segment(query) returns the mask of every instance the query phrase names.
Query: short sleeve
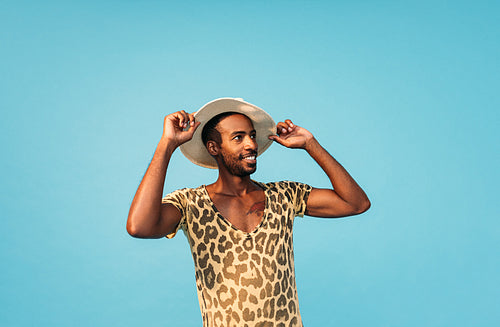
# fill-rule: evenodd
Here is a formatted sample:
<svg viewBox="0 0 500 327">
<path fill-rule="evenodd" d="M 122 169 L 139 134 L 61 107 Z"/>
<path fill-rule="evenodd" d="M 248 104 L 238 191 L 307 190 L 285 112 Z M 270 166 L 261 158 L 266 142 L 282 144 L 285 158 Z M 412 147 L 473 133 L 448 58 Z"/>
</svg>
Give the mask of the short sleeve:
<svg viewBox="0 0 500 327">
<path fill-rule="evenodd" d="M 270 187 L 275 187 L 277 192 L 282 194 L 287 198 L 288 202 L 287 206 L 293 210 L 293 216 L 303 217 L 306 211 L 308 198 L 312 188 L 310 185 L 303 183 L 299 182 L 287 181 L 282 181 L 275 183 L 270 183 Z"/>
<path fill-rule="evenodd" d="M 304 183 L 296 182 L 289 182 L 291 189 L 295 190 L 294 204 L 295 214 L 296 216 L 303 217 L 306 211 L 307 207 L 307 201 L 312 188 L 310 185 Z"/>
<path fill-rule="evenodd" d="M 187 198 L 186 193 L 189 189 L 180 189 L 182 190 L 177 190 L 171 193 L 166 195 L 162 200 L 162 204 L 171 204 L 179 210 L 181 214 L 181 219 L 174 232 L 171 233 L 165 236 L 170 239 L 175 236 L 179 229 L 185 229 L 185 224 L 186 218 L 185 218 L 187 202 Z"/>
</svg>

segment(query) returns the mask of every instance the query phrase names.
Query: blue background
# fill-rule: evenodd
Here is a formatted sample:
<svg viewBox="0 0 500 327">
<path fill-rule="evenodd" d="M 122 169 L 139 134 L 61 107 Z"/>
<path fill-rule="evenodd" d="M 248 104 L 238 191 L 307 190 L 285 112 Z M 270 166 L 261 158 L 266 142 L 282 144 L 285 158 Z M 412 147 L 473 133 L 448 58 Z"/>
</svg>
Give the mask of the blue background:
<svg viewBox="0 0 500 327">
<path fill-rule="evenodd" d="M 295 221 L 296 276 L 303 319 L 306 326 L 488 326 L 500 325 L 498 255 L 500 230 L 498 205 L 499 163 L 499 3 L 495 1 L 194 1 L 179 3 L 163 1 L 0 1 L 0 106 L 2 194 L 0 198 L 2 217 L 0 300 L 0 326 L 201 326 L 201 319 L 196 294 L 193 264 L 184 234 L 170 240 L 138 240 L 126 235 L 125 224 L 131 200 L 161 136 L 163 116 L 177 110 L 195 111 L 205 103 L 219 97 L 241 97 L 267 110 L 277 121 L 288 118 L 312 131 L 317 138 L 348 170 L 369 195 L 373 208 L 358 217 L 331 220 L 306 217 Z M 305 182 L 317 187 L 328 187 L 328 179 L 305 152 L 285 149 L 276 144 L 260 157 L 255 180 L 266 181 L 289 179 Z M 164 192 L 214 182 L 217 173 L 191 164 L 177 151 L 172 160 Z"/>
</svg>

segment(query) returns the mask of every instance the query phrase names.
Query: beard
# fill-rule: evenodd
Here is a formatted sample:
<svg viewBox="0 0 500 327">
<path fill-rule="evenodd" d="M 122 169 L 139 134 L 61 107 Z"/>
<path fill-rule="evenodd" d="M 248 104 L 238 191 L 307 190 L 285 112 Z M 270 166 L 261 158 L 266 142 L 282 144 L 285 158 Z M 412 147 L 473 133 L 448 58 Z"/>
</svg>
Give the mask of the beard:
<svg viewBox="0 0 500 327">
<path fill-rule="evenodd" d="M 228 171 L 232 175 L 240 177 L 244 177 L 250 175 L 256 171 L 256 163 L 254 164 L 247 163 L 243 161 L 243 156 L 241 155 L 238 156 L 226 154 L 225 152 L 221 152 L 221 156 L 222 162 L 224 166 Z M 257 156 L 257 153 L 254 154 Z"/>
</svg>

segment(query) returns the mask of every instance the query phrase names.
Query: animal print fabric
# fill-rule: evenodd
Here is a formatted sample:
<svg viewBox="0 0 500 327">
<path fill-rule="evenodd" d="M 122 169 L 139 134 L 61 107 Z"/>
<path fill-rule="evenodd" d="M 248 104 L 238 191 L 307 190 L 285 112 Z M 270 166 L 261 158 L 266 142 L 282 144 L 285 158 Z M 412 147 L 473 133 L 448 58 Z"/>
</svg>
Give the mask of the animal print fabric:
<svg viewBox="0 0 500 327">
<path fill-rule="evenodd" d="M 171 239 L 179 229 L 183 230 L 189 242 L 195 266 L 195 272 L 198 296 L 204 327 L 255 326 L 266 327 L 277 326 L 303 326 L 300 314 L 295 277 L 292 229 L 295 216 L 304 216 L 308 196 L 312 188 L 306 184 L 295 182 L 284 181 L 264 184 L 257 183 L 265 192 L 266 203 L 261 223 L 250 233 L 244 232 L 236 228 L 217 211 L 204 185 L 197 188 L 188 188 L 175 191 L 163 198 L 163 203 L 170 203 L 180 210 L 182 218 L 175 232 L 166 236 Z"/>
</svg>

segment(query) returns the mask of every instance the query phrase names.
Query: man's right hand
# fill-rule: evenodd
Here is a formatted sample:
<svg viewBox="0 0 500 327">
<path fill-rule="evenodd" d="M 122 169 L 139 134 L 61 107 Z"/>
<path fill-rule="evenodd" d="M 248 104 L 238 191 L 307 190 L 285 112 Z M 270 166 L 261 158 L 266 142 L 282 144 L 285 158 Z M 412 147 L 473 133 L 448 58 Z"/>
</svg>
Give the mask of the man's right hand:
<svg viewBox="0 0 500 327">
<path fill-rule="evenodd" d="M 164 119 L 164 125 L 162 138 L 170 142 L 176 147 L 177 147 L 188 141 L 192 138 L 194 133 L 197 128 L 201 123 L 195 121 L 195 118 L 193 114 L 189 114 L 183 110 L 167 115 Z"/>
</svg>

